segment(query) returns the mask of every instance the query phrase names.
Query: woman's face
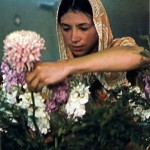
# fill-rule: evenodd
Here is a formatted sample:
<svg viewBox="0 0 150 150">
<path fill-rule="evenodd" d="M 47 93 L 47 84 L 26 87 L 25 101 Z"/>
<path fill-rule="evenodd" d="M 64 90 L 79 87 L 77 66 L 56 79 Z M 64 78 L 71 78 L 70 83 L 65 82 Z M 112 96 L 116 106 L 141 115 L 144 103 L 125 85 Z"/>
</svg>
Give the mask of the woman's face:
<svg viewBox="0 0 150 150">
<path fill-rule="evenodd" d="M 74 12 L 72 11 L 68 11 L 68 12 L 64 14 L 61 18 L 60 23 L 65 43 L 71 50 L 75 57 L 78 57 L 83 56 L 90 53 L 96 52 L 98 49 L 98 35 L 94 25 L 90 17 L 87 15 L 79 11 Z"/>
</svg>

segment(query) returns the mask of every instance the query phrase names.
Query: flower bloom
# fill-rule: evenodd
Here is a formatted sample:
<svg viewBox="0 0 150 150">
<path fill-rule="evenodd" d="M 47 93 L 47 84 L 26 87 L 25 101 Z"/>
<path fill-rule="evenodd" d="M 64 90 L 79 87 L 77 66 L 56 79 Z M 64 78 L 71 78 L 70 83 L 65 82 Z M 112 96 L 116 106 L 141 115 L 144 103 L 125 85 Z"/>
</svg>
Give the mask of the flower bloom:
<svg viewBox="0 0 150 150">
<path fill-rule="evenodd" d="M 140 87 L 138 86 L 132 87 L 131 85 L 129 93 L 130 92 L 135 92 L 140 94 L 141 92 Z"/>
<path fill-rule="evenodd" d="M 45 103 L 46 105 L 46 109 L 49 113 L 54 112 L 58 109 L 59 106 L 57 105 L 60 105 L 61 103 L 61 105 L 66 103 L 68 99 L 69 95 L 68 93 L 69 85 L 67 81 L 65 81 L 63 82 L 50 87 L 48 88 L 50 89 L 52 93 L 50 99 L 46 99 Z"/>
<path fill-rule="evenodd" d="M 5 101 L 11 105 L 15 104 L 18 108 L 19 108 L 27 110 L 28 116 L 28 126 L 35 130 L 34 124 L 32 119 L 34 115 L 36 121 L 38 126 L 41 133 L 46 133 L 48 132 L 50 128 L 50 124 L 49 123 L 50 117 L 46 111 L 45 112 L 45 107 L 44 100 L 40 94 L 38 93 L 33 93 L 33 97 L 32 96 L 30 91 L 28 89 L 25 80 L 25 74 L 26 68 L 29 72 L 31 70 L 35 62 L 39 61 L 40 60 L 41 52 L 45 49 L 44 45 L 45 43 L 44 39 L 40 37 L 37 33 L 30 31 L 20 30 L 22 31 L 16 31 L 12 33 L 9 34 L 4 41 L 4 54 L 3 61 L 1 66 L 1 70 L 3 79 L 2 84 L 2 90 L 4 94 L 5 97 Z M 34 96 L 34 100 L 35 108 L 33 108 L 33 100 Z M 35 114 L 32 112 L 35 111 Z"/>
<path fill-rule="evenodd" d="M 132 102 L 132 100 L 129 100 L 129 105 L 132 110 L 134 115 L 140 116 L 141 120 L 144 121 L 150 118 L 150 109 L 144 109 L 144 107 L 143 106 L 138 104 L 137 106 L 135 102 Z"/>
<path fill-rule="evenodd" d="M 69 85 L 67 81 L 65 81 L 60 83 L 56 85 L 55 85 L 51 88 L 52 90 L 52 100 L 58 102 L 58 103 L 62 104 L 66 103 L 67 100 L 69 95 L 68 92 Z"/>
<path fill-rule="evenodd" d="M 68 119 L 69 118 L 72 116 L 74 118 L 78 117 L 82 117 L 86 112 L 85 108 L 85 104 L 88 102 L 89 96 L 89 89 L 88 85 L 87 88 L 84 84 L 80 83 L 79 84 L 79 85 L 73 88 L 71 92 L 70 93 L 70 94 L 67 104 L 66 103 L 65 109 L 68 115 Z"/>
<path fill-rule="evenodd" d="M 143 110 L 142 113 L 142 120 L 150 119 L 150 109 L 146 109 L 148 110 Z"/>
<path fill-rule="evenodd" d="M 55 112 L 57 110 L 57 106 L 55 101 L 47 99 L 46 102 L 46 111 L 50 113 L 53 112 Z"/>
<path fill-rule="evenodd" d="M 7 92 L 12 92 L 13 88 L 19 86 L 19 85 L 22 86 L 25 84 L 25 76 L 24 72 L 22 72 L 18 73 L 15 69 L 10 69 L 9 65 L 5 62 L 2 62 L 1 67 L 1 71 L 3 74 L 3 86 L 9 91 Z"/>
<path fill-rule="evenodd" d="M 145 76 L 144 80 L 145 82 L 145 90 L 148 96 L 149 99 L 150 97 L 150 76 Z"/>
<path fill-rule="evenodd" d="M 19 31 L 16 31 L 12 33 L 9 34 L 4 41 L 4 61 L 8 62 L 8 63 L 11 67 L 12 68 L 17 70 L 17 72 L 21 72 L 27 67 L 26 69 L 31 70 L 32 66 L 33 68 L 33 63 L 40 60 L 41 52 L 41 51 L 45 49 L 44 46 L 45 42 L 43 38 L 42 38 L 36 33 L 32 31 L 28 31 L 23 30 Z"/>
<path fill-rule="evenodd" d="M 44 100 L 40 94 L 38 93 L 34 93 L 35 105 L 35 118 L 40 131 L 45 134 L 50 130 L 50 125 L 49 123 L 50 117 L 46 111 L 45 112 L 45 107 Z M 32 104 L 33 106 L 32 100 L 31 93 L 27 91 L 27 92 L 21 95 L 20 96 L 19 98 L 23 99 L 16 105 L 24 109 L 27 109 L 28 111 L 28 126 L 32 128 L 34 131 L 35 129 L 35 127 L 31 118 L 33 115 L 33 111 Z"/>
</svg>

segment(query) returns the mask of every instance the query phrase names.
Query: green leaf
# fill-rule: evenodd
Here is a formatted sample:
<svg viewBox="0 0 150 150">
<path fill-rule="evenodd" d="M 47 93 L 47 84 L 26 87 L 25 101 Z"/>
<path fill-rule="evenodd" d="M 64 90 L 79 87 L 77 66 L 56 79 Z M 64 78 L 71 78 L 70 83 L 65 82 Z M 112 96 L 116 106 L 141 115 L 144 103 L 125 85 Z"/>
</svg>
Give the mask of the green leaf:
<svg viewBox="0 0 150 150">
<path fill-rule="evenodd" d="M 140 54 L 146 57 L 150 57 L 150 51 L 149 51 L 146 49 L 144 49 L 144 50 L 140 52 Z"/>
</svg>

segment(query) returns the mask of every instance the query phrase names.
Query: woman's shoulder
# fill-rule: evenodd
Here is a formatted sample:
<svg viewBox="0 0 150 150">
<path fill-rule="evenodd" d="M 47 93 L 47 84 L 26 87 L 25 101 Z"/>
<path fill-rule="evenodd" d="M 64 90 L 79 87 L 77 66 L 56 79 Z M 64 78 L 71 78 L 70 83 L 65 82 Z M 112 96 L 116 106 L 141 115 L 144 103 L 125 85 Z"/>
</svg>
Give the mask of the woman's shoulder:
<svg viewBox="0 0 150 150">
<path fill-rule="evenodd" d="M 123 37 L 121 38 L 117 38 L 113 39 L 110 45 L 110 47 L 114 47 L 125 46 L 133 46 L 137 45 L 134 39 L 135 38 L 129 37 Z"/>
</svg>

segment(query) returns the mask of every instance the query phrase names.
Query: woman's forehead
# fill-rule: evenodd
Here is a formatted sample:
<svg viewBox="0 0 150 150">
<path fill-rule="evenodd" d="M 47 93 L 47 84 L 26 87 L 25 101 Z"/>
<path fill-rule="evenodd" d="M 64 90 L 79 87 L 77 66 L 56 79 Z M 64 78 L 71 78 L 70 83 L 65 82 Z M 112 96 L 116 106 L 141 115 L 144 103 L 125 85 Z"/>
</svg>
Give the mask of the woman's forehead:
<svg viewBox="0 0 150 150">
<path fill-rule="evenodd" d="M 85 13 L 84 13 L 80 11 L 75 11 L 69 10 L 68 12 L 64 14 L 61 18 L 61 23 L 67 23 L 65 24 L 70 23 L 74 23 L 72 22 L 79 23 L 91 23 L 91 17 Z"/>
</svg>

